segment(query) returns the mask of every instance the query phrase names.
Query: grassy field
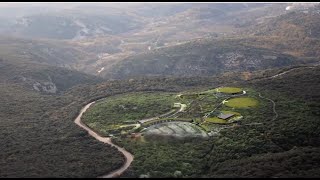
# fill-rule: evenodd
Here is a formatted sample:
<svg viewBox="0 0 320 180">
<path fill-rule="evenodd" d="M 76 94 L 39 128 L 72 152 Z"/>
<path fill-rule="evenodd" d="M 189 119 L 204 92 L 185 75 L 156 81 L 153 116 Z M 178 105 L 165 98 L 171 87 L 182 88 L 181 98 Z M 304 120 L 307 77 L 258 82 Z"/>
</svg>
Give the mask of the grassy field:
<svg viewBox="0 0 320 180">
<path fill-rule="evenodd" d="M 227 94 L 238 93 L 242 92 L 242 89 L 241 88 L 233 87 L 219 87 L 221 88 L 217 88 L 218 93 L 219 92 L 226 93 Z"/>
<path fill-rule="evenodd" d="M 238 98 L 234 98 L 229 100 L 224 104 L 227 106 L 235 108 L 247 108 L 254 107 L 258 105 L 258 101 L 256 99 L 249 97 L 240 97 Z"/>
<path fill-rule="evenodd" d="M 129 127 L 124 127 L 121 125 L 130 124 L 134 124 L 138 120 L 157 116 L 167 112 L 171 110 L 175 101 L 173 93 L 162 93 L 158 92 L 154 93 L 138 92 L 140 93 L 131 93 L 114 96 L 106 99 L 104 101 L 98 102 L 85 113 L 83 117 L 83 122 L 95 130 L 103 134 L 107 134 L 113 130 L 117 131 L 131 128 Z"/>
</svg>

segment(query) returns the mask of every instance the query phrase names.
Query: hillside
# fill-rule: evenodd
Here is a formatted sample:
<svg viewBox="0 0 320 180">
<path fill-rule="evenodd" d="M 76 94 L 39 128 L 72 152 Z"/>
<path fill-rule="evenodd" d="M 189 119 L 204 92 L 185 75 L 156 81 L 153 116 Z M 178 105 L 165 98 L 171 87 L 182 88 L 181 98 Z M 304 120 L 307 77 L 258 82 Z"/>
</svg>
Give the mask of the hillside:
<svg viewBox="0 0 320 180">
<path fill-rule="evenodd" d="M 223 21 L 227 21 L 235 18 L 227 13 L 231 11 L 235 13 L 242 12 L 237 16 L 241 19 L 248 19 L 248 16 L 245 15 L 241 18 L 243 13 L 249 10 L 251 14 L 257 14 L 253 10 L 258 8 L 267 9 L 274 5 L 266 4 L 252 4 L 248 3 L 236 4 L 227 4 L 223 3 L 215 4 L 198 4 L 194 3 L 190 4 L 133 4 L 119 7 L 116 5 L 102 4 L 92 4 L 85 6 L 80 4 L 70 5 L 59 5 L 48 8 L 44 8 L 37 13 L 34 11 L 37 7 L 22 6 L 15 9 L 11 6 L 11 11 L 20 11 L 14 17 L 7 8 L 2 8 L 2 12 L 0 16 L 9 19 L 9 22 L 0 22 L 0 32 L 6 34 L 31 37 L 36 38 L 69 39 L 80 39 L 97 36 L 106 35 L 118 35 L 124 33 L 128 33 L 132 35 L 137 32 L 142 32 L 149 29 L 145 27 L 156 25 L 157 28 L 164 33 L 168 30 L 174 28 L 176 32 L 182 31 L 186 24 L 189 30 L 195 27 L 216 21 L 223 25 Z M 264 12 L 257 17 L 266 16 Z M 178 21 L 180 26 L 174 27 Z M 284 4 L 277 7 L 285 8 Z M 190 18 L 185 19 L 186 15 Z M 159 28 L 156 24 L 160 25 Z"/>
<path fill-rule="evenodd" d="M 244 26 L 250 24 L 254 24 L 261 21 L 262 19 L 270 16 L 270 11 L 274 16 L 285 13 L 285 7 L 289 4 L 280 4 L 248 3 L 238 4 L 214 3 L 212 4 L 151 4 L 137 5 L 126 10 L 143 19 L 144 25 L 133 31 L 115 35 L 103 35 L 107 37 L 94 38 L 96 39 L 94 41 L 89 38 L 74 42 L 74 43 L 83 47 L 97 47 L 94 51 L 99 51 L 99 53 L 110 53 L 109 49 L 117 49 L 118 51 L 127 52 L 133 51 L 138 53 L 152 49 L 167 46 L 174 45 L 199 38 L 210 37 L 218 37 L 237 34 L 238 31 Z M 104 52 L 101 45 L 105 48 Z M 110 39 L 118 39 L 115 41 Z M 103 7 L 98 8 L 103 10 Z"/>
<path fill-rule="evenodd" d="M 0 83 L 0 89 L 2 106 L 0 108 L 1 130 L 0 135 L 1 139 L 0 166 L 1 164 L 0 177 L 4 178 L 19 177 L 94 177 L 107 171 L 111 171 L 122 165 L 123 156 L 115 149 L 98 142 L 93 139 L 86 133 L 80 129 L 73 123 L 72 119 L 80 109 L 82 101 L 70 95 L 42 95 L 34 91 L 31 91 L 18 85 L 6 83 Z"/>
<path fill-rule="evenodd" d="M 279 177 L 317 177 L 319 166 L 319 140 L 319 115 L 318 111 L 319 107 L 318 96 L 319 82 L 316 80 L 319 75 L 319 67 L 314 68 L 302 68 L 291 71 L 284 75 L 273 78 L 265 78 L 275 74 L 270 74 L 263 79 L 258 79 L 250 81 L 229 81 L 229 78 L 224 78 L 226 83 L 213 83 L 214 76 L 207 79 L 208 87 L 226 86 L 247 87 L 247 92 L 256 90 L 266 98 L 270 98 L 275 102 L 275 106 L 278 117 L 273 120 L 272 103 L 262 103 L 259 108 L 246 115 L 239 126 L 231 127 L 220 131 L 220 134 L 208 140 L 182 140 L 154 138 L 143 141 L 134 141 L 124 138 L 116 142 L 125 147 L 137 157 L 133 162 L 132 167 L 123 177 L 194 177 L 260 177 L 264 178 Z M 188 93 L 193 91 L 189 88 Z M 245 112 L 235 109 L 239 112 Z"/>
<path fill-rule="evenodd" d="M 110 78 L 120 78 L 140 76 L 145 75 L 158 76 L 162 75 L 169 76 L 188 76 L 211 75 L 219 74 L 230 71 L 252 71 L 262 69 L 287 66 L 299 63 L 295 57 L 289 55 L 283 54 L 279 52 L 261 48 L 256 48 L 252 46 L 246 46 L 231 39 L 229 40 L 205 40 L 193 41 L 180 45 L 157 49 L 146 53 L 126 58 L 120 61 L 113 66 L 109 67 L 109 73 L 107 70 L 105 77 Z"/>
<path fill-rule="evenodd" d="M 8 36 L 0 36 L 0 48 L 1 46 L 0 55 L 1 57 L 11 62 L 22 63 L 27 62 L 50 65 L 72 69 L 80 70 L 86 65 L 88 61 L 94 61 L 96 57 L 93 57 L 87 53 L 77 49 L 67 44 L 62 41 L 46 40 L 38 40 L 27 38 L 19 38 Z"/>
<path fill-rule="evenodd" d="M 277 102 L 277 111 L 282 114 L 279 119 L 267 126 L 272 143 L 267 141 L 260 135 L 253 139 L 252 134 L 266 133 L 263 128 L 243 129 L 236 129 L 232 132 L 227 130 L 222 134 L 226 137 L 226 142 L 213 140 L 201 142 L 172 143 L 154 142 L 158 153 L 153 154 L 157 151 L 148 151 L 150 143 L 139 147 L 140 152 L 147 152 L 142 156 L 135 156 L 135 163 L 125 176 L 136 177 L 145 172 L 151 172 L 152 177 L 165 176 L 172 177 L 171 170 L 164 169 L 172 163 L 184 164 L 188 167 L 192 166 L 194 170 L 188 173 L 194 173 L 192 177 L 202 176 L 207 177 L 228 177 L 232 176 L 251 177 L 266 177 L 281 176 L 276 174 L 280 166 L 284 164 L 288 171 L 282 171 L 282 176 L 300 176 L 307 171 L 300 168 L 308 166 L 311 173 L 316 171 L 317 133 L 314 124 L 318 116 L 317 111 L 318 106 L 317 95 L 318 84 L 314 79 L 318 76 L 319 68 L 293 71 L 287 75 L 275 80 L 243 81 L 238 73 L 225 74 L 224 76 L 179 78 L 148 78 L 119 81 L 108 81 L 95 85 L 81 85 L 73 88 L 59 95 L 43 95 L 23 88 L 14 84 L 2 83 L 0 87 L 2 100 L 6 106 L 2 106 L 1 115 L 4 129 L 1 133 L 3 144 L 7 144 L 2 151 L 1 177 L 94 177 L 119 166 L 122 162 L 121 156 L 104 144 L 98 143 L 86 134 L 72 122 L 81 106 L 92 100 L 120 93 L 142 91 L 168 91 L 172 92 L 189 91 L 193 89 L 201 89 L 227 85 L 240 86 L 249 86 L 260 89 L 262 91 Z M 146 158 L 151 162 L 161 154 L 161 159 L 166 160 L 168 155 L 182 151 L 186 149 L 198 159 L 188 160 L 171 158 L 168 162 L 155 167 L 150 163 L 142 170 L 135 165 Z M 308 160 L 296 167 L 294 159 L 283 162 L 277 159 L 287 157 L 294 158 L 298 152 L 305 158 L 309 157 L 311 151 L 314 160 Z M 304 117 L 308 114 L 308 122 L 303 126 L 296 126 L 302 119 L 292 117 Z M 235 171 L 231 169 L 233 174 L 229 173 L 229 169 L 244 163 L 242 167 L 243 171 Z M 207 152 L 211 154 L 204 164 L 199 163 Z M 269 171 L 265 172 L 266 165 L 275 161 L 279 162 L 269 167 Z M 287 103 L 285 97 L 296 97 L 301 101 L 291 100 Z M 253 174 L 249 172 L 253 165 L 256 173 L 261 172 L 262 174 Z M 297 107 L 292 106 L 288 112 L 288 103 L 296 103 Z M 240 137 L 233 140 L 233 145 L 230 144 L 230 137 Z M 160 174 L 153 170 L 155 168 L 164 170 Z M 240 154 L 232 154 L 229 150 L 240 152 Z M 211 152 L 210 148 L 212 143 L 216 145 Z M 306 87 L 309 87 L 309 91 L 300 91 Z M 310 102 L 307 104 L 301 103 L 304 99 Z M 248 121 L 255 120 L 256 116 L 252 116 Z M 260 149 L 261 142 L 267 144 Z M 240 144 L 245 142 L 246 146 L 240 146 Z M 268 115 L 269 111 L 260 115 Z M 298 107 L 303 111 L 296 111 Z M 296 145 L 296 149 L 289 150 Z M 279 123 L 283 124 L 278 129 Z M 301 170 L 292 172 L 298 168 Z M 136 148 L 137 144 L 131 148 Z M 184 153 L 189 157 L 189 153 Z M 293 86 L 296 90 L 292 91 Z M 231 153 L 227 155 L 223 153 Z"/>
<path fill-rule="evenodd" d="M 272 98 L 276 103 L 276 107 L 280 117 L 275 121 L 269 121 L 265 127 L 256 128 L 261 132 L 266 134 L 266 139 L 280 147 L 282 150 L 278 152 L 268 152 L 257 155 L 251 155 L 245 158 L 240 158 L 236 160 L 228 160 L 219 163 L 215 163 L 214 156 L 210 158 L 213 166 L 208 170 L 209 174 L 203 177 L 281 177 L 319 177 L 319 165 L 319 130 L 319 95 L 319 67 L 315 68 L 304 68 L 298 69 L 277 78 L 262 79 L 249 82 L 249 84 L 262 91 L 265 91 L 266 96 Z M 237 129 L 234 135 L 239 135 L 240 129 Z M 246 82 L 240 84 L 248 85 Z M 254 146 L 259 149 L 259 145 Z"/>
<path fill-rule="evenodd" d="M 24 58 L 29 60 L 72 69 L 107 78 L 120 78 L 117 73 L 132 67 L 128 75 L 138 76 L 145 73 L 152 75 L 198 75 L 202 73 L 210 75 L 233 70 L 254 70 L 260 63 L 261 55 L 253 55 L 253 51 L 263 51 L 267 54 L 272 54 L 280 46 L 283 50 L 276 53 L 287 53 L 294 56 L 299 56 L 298 51 L 308 55 L 318 53 L 317 49 L 310 50 L 301 44 L 300 39 L 294 42 L 282 41 L 278 38 L 269 41 L 270 36 L 266 35 L 265 40 L 242 37 L 244 44 L 248 46 L 236 52 L 237 46 L 243 46 L 243 44 L 231 45 L 228 54 L 223 54 L 221 58 L 212 57 L 215 52 L 200 52 L 204 54 L 199 57 L 199 49 L 190 48 L 184 51 L 192 51 L 192 60 L 175 53 L 170 58 L 160 53 L 171 53 L 177 50 L 171 50 L 188 41 L 196 46 L 198 37 L 205 39 L 209 37 L 238 36 L 238 31 L 249 25 L 255 25 L 271 18 L 270 12 L 276 17 L 282 14 L 286 14 L 285 7 L 289 4 L 226 4 L 181 4 L 156 6 L 151 4 L 145 5 L 136 5 L 120 7 L 114 7 L 91 5 L 86 8 L 80 5 L 63 9 L 58 8 L 37 14 L 26 11 L 24 16 L 16 17 L 13 26 L 2 25 L 13 28 L 6 34 L 25 36 L 34 39 L 24 40 L 9 38 L 2 38 L 3 50 L 0 55 L 11 56 L 15 59 Z M 245 62 L 239 62 L 240 68 L 225 67 L 220 62 L 223 57 L 230 60 L 229 56 L 237 56 L 252 59 Z M 149 62 L 154 62 L 154 58 L 164 61 L 171 61 L 160 65 L 150 65 L 139 66 L 139 62 L 135 62 L 136 58 L 151 58 Z M 292 63 L 277 63 L 266 60 L 262 68 L 289 65 Z M 230 41 L 218 43 L 214 46 L 221 44 L 220 50 L 225 48 Z M 304 40 L 314 48 L 314 40 Z M 44 28 L 39 28 L 39 24 L 46 24 Z M 132 60 L 134 61 L 132 66 L 127 63 Z M 200 45 L 203 49 L 212 48 Z M 249 61 L 254 61 L 245 68 Z M 158 48 L 167 49 L 163 52 Z M 19 51 L 22 47 L 26 51 Z M 156 13 L 158 16 L 149 16 Z M 41 42 L 36 38 L 42 38 Z"/>
<path fill-rule="evenodd" d="M 287 13 L 274 18 L 269 18 L 267 21 L 249 28 L 250 29 L 247 33 L 259 36 L 277 36 L 283 39 L 292 39 L 297 38 L 301 39 L 308 38 L 319 38 L 320 36 L 319 30 L 320 26 L 319 27 L 320 11 L 320 6 L 315 6 L 315 7 L 290 11 Z"/>
<path fill-rule="evenodd" d="M 284 14 L 278 16 L 267 18 L 262 22 L 257 24 L 253 24 L 244 28 L 238 33 L 242 36 L 249 36 L 250 38 L 244 40 L 246 44 L 250 44 L 254 46 L 281 50 L 281 51 L 295 56 L 304 57 L 319 57 L 319 31 L 320 5 L 308 7 L 301 7 L 297 5 L 291 7 L 296 7 Z"/>
<path fill-rule="evenodd" d="M 204 79 L 200 82 L 199 79 L 143 79 L 139 80 L 134 83 L 126 81 L 109 81 L 94 85 L 82 84 L 59 94 L 44 94 L 22 87 L 18 83 L 6 82 L 0 82 L 1 101 L 3 105 L 0 107 L 1 111 L 0 115 L 2 131 L 0 133 L 2 148 L 0 155 L 1 159 L 0 164 L 0 177 L 95 177 L 104 173 L 109 172 L 121 166 L 124 159 L 120 153 L 113 148 L 95 140 L 76 125 L 73 121 L 84 104 L 95 99 L 126 92 L 175 89 L 177 90 L 186 87 L 194 87 L 199 83 L 204 85 L 208 82 Z M 1 73 L 5 66 L 2 66 Z M 149 88 L 146 84 L 150 84 Z"/>
<path fill-rule="evenodd" d="M 35 91 L 43 93 L 52 94 L 60 93 L 74 86 L 82 84 L 93 84 L 103 81 L 100 78 L 77 71 L 51 65 L 47 64 L 43 59 L 39 59 L 41 63 L 36 63 L 33 61 L 30 62 L 29 59 L 25 59 L 20 57 L 14 58 L 16 57 L 0 56 L 0 83 L 5 84 L 18 86 L 23 87 L 27 90 Z M 18 54 L 12 54 L 15 56 Z"/>
<path fill-rule="evenodd" d="M 279 54 L 280 58 L 287 56 L 271 50 L 266 50 L 262 48 L 257 48 L 250 46 L 244 46 L 238 40 L 228 39 L 223 40 L 209 39 L 194 40 L 189 43 L 161 48 L 138 54 L 137 52 L 132 52 L 125 48 L 121 49 L 112 49 L 112 43 L 117 44 L 121 46 L 120 38 L 111 38 L 105 37 L 106 43 L 97 39 L 92 39 L 92 44 L 88 46 L 80 46 L 76 43 L 52 40 L 37 40 L 21 38 L 7 37 L 1 37 L 1 45 L 0 55 L 2 59 L 13 64 L 33 63 L 53 66 L 62 67 L 108 78 L 105 74 L 113 74 L 117 71 L 121 72 L 124 68 L 128 68 L 126 63 L 132 60 L 139 66 L 140 60 L 149 59 L 161 57 L 159 62 L 165 62 L 159 67 L 151 67 L 154 65 L 144 64 L 145 68 L 150 66 L 152 72 L 151 75 L 160 75 L 164 72 L 167 75 L 198 75 L 202 73 L 205 75 L 212 75 L 226 71 L 237 70 L 254 70 L 259 64 L 264 63 L 263 67 L 275 67 L 285 65 L 292 65 L 291 60 L 284 62 L 277 63 L 271 59 L 272 54 Z M 229 59 L 229 65 L 221 65 L 224 58 Z M 266 58 L 265 63 L 257 59 L 263 53 L 263 59 Z M 230 66 L 235 61 L 241 65 L 240 67 Z M 102 48 L 105 52 L 108 47 L 108 53 L 98 53 Z M 136 76 L 144 74 L 146 69 L 144 69 L 136 75 Z M 254 58 L 249 61 L 244 58 Z M 140 69 L 133 69 L 133 71 L 140 71 Z M 152 68 L 158 68 L 154 72 Z M 260 55 L 253 52 L 258 51 Z M 112 79 L 117 76 L 111 76 Z M 137 68 L 144 68 L 142 66 Z M 189 65 L 195 66 L 194 68 Z M 166 54 L 170 54 L 168 57 Z M 192 69 L 190 74 L 190 68 Z"/>
<path fill-rule="evenodd" d="M 297 8 L 289 11 L 285 10 L 285 4 L 281 4 L 284 6 L 260 6 L 252 8 L 249 10 L 245 8 L 229 14 L 225 11 L 216 9 L 215 6 L 211 7 L 199 7 L 186 10 L 171 17 L 165 22 L 155 26 L 157 30 L 162 29 L 164 31 L 157 31 L 159 35 L 155 44 L 149 43 L 142 44 L 138 47 L 143 49 L 148 47 L 150 51 L 137 50 L 139 54 L 129 53 L 123 56 L 119 56 L 117 61 L 108 62 L 107 58 L 100 63 L 100 67 L 105 67 L 101 75 L 108 78 L 122 78 L 128 76 L 134 76 L 149 75 L 153 76 L 166 75 L 182 76 L 203 75 L 211 75 L 229 71 L 249 71 L 261 69 L 279 67 L 307 63 L 315 63 L 319 61 L 319 45 L 320 43 L 318 35 L 319 6 L 311 6 L 305 7 L 296 5 Z M 169 36 L 171 40 L 178 36 L 176 32 L 173 37 L 169 34 L 175 30 L 164 30 L 172 24 L 186 30 L 185 37 L 191 36 L 194 38 L 198 37 L 191 27 L 196 24 L 206 30 L 210 30 L 214 38 L 203 37 L 198 40 L 192 39 L 188 41 L 176 40 L 176 43 L 168 43 L 165 39 Z M 213 33 L 216 29 L 209 28 L 210 24 L 221 25 L 220 22 L 223 22 L 224 27 L 228 26 L 233 29 L 228 38 L 219 38 L 218 34 Z M 245 21 L 232 21 L 235 17 L 239 19 L 245 19 Z M 188 17 L 189 24 L 181 17 Z M 272 16 L 266 15 L 272 10 Z M 271 60 L 277 56 L 281 59 Z M 230 63 L 237 67 L 227 66 Z M 285 57 L 291 60 L 282 60 Z M 198 30 L 202 28 L 195 28 Z"/>
</svg>

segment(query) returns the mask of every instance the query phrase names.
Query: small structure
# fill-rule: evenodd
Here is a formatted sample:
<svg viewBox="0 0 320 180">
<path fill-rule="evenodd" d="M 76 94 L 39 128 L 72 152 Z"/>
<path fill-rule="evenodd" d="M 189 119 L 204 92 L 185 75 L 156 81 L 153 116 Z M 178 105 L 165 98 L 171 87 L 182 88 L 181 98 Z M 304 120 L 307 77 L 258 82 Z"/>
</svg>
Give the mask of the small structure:
<svg viewBox="0 0 320 180">
<path fill-rule="evenodd" d="M 230 114 L 226 114 L 220 113 L 220 115 L 218 115 L 218 118 L 225 120 L 226 120 L 234 116 L 234 114 L 228 113 Z"/>
<path fill-rule="evenodd" d="M 173 107 L 178 108 L 179 108 L 180 106 L 181 110 L 180 112 L 184 111 L 186 109 L 187 105 L 186 104 L 178 103 L 174 103 Z"/>
<path fill-rule="evenodd" d="M 133 138 L 137 138 L 141 137 L 141 133 L 131 133 L 130 137 Z"/>
<path fill-rule="evenodd" d="M 146 122 L 153 121 L 151 120 L 160 119 L 157 117 L 152 117 L 154 118 L 142 119 L 144 120 L 139 120 L 138 123 L 143 124 Z"/>
</svg>

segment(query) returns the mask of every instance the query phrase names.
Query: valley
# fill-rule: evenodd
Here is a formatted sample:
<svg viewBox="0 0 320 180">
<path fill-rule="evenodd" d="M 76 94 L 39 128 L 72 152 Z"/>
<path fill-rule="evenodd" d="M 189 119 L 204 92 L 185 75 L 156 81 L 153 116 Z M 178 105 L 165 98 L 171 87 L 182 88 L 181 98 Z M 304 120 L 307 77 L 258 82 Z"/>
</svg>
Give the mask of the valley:
<svg viewBox="0 0 320 180">
<path fill-rule="evenodd" d="M 120 8 L 111 8 L 103 5 L 84 9 L 80 6 L 71 11 L 67 10 L 60 10 L 59 13 L 39 14 L 17 18 L 9 28 L 21 29 L 20 36 L 10 31 L 4 31 L 10 36 L 5 36 L 0 42 L 4 51 L 3 57 L 8 57 L 11 61 L 24 58 L 34 61 L 80 71 L 109 79 L 127 78 L 131 76 L 142 76 L 146 75 L 159 76 L 167 75 L 184 76 L 214 75 L 232 71 L 253 71 L 268 68 L 282 67 L 312 63 L 318 61 L 318 37 L 307 32 L 317 32 L 317 26 L 311 25 L 317 21 L 319 15 L 317 6 L 310 7 L 308 13 L 300 9 L 289 11 L 284 10 L 289 5 L 283 4 L 264 4 L 258 5 L 249 3 L 245 5 L 212 4 L 208 5 L 200 4 L 170 5 L 164 4 L 159 7 L 159 17 L 149 16 L 154 9 L 154 5 L 148 5 L 143 8 L 136 4 L 125 8 L 126 12 Z M 83 33 L 83 38 L 73 39 L 68 36 L 64 37 L 51 30 L 38 28 L 41 23 L 46 23 L 52 29 L 58 29 L 61 35 L 79 33 L 78 28 L 82 29 L 84 25 L 91 30 Z M 297 34 L 293 34 L 285 25 L 287 22 Z M 139 12 L 140 7 L 144 10 L 146 14 Z M 176 9 L 173 14 L 169 14 L 170 10 Z M 271 10 L 274 16 L 268 15 Z M 102 11 L 105 7 L 109 12 Z M 26 20 L 27 24 L 19 23 Z M 101 30 L 101 28 L 108 29 L 111 31 Z M 45 22 L 53 19 L 52 23 Z M 271 29 L 269 35 L 267 29 Z M 300 19 L 296 23 L 295 19 Z M 19 50 L 24 47 L 24 51 Z"/>
</svg>

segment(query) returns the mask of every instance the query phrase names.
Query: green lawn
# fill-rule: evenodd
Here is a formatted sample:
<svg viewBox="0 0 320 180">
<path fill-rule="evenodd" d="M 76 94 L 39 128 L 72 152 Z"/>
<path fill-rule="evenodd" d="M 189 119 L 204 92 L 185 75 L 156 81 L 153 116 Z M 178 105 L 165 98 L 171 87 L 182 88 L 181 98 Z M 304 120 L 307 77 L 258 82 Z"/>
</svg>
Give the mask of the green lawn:
<svg viewBox="0 0 320 180">
<path fill-rule="evenodd" d="M 234 98 L 229 100 L 224 104 L 227 106 L 237 108 L 247 108 L 254 107 L 258 105 L 258 101 L 256 99 L 249 97 L 237 97 L 239 98 Z"/>
<path fill-rule="evenodd" d="M 219 87 L 221 88 L 217 88 L 218 93 L 219 92 L 226 93 L 227 94 L 238 93 L 242 92 L 242 89 L 241 88 L 233 87 Z"/>
<path fill-rule="evenodd" d="M 223 123 L 228 123 L 228 121 L 221 119 L 217 117 L 208 117 L 210 118 L 206 118 L 205 121 L 215 123 L 220 123 L 225 124 Z"/>
<path fill-rule="evenodd" d="M 232 111 L 228 111 L 222 110 L 221 112 L 225 114 L 235 114 L 235 116 L 240 116 L 241 114 L 237 112 Z"/>
<path fill-rule="evenodd" d="M 138 120 L 157 116 L 167 112 L 171 110 L 175 101 L 175 95 L 177 95 L 173 93 L 153 92 L 155 93 L 140 92 L 138 93 L 131 93 L 113 96 L 95 104 L 91 107 L 84 113 L 83 118 L 83 122 L 95 130 L 99 132 L 103 132 L 102 129 L 107 131 L 111 128 L 118 129 L 126 129 L 130 127 L 119 127 L 126 124 L 134 124 Z"/>
</svg>

